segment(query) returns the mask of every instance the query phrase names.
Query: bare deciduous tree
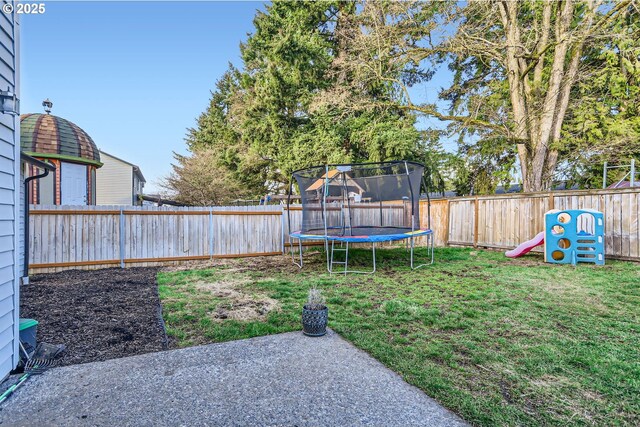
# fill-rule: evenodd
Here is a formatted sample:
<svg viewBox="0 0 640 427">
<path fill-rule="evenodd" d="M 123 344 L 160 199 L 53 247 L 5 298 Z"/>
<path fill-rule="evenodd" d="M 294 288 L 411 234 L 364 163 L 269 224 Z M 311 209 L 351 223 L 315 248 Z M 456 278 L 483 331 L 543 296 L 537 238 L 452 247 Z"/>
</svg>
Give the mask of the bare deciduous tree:
<svg viewBox="0 0 640 427">
<path fill-rule="evenodd" d="M 174 157 L 177 163 L 172 165 L 173 171 L 161 182 L 161 187 L 168 192 L 167 196 L 187 205 L 198 206 L 223 205 L 233 200 L 247 196 L 247 190 L 231 177 L 227 169 L 215 165 L 220 155 L 211 149 L 201 149 L 189 156 L 184 156 L 174 153 Z"/>
<path fill-rule="evenodd" d="M 351 73 L 358 76 L 354 81 L 360 84 L 386 83 L 396 90 L 402 108 L 450 122 L 453 130 L 480 138 L 505 138 L 516 145 L 525 192 L 549 189 L 557 164 L 565 115 L 581 100 L 573 89 L 578 81 L 588 80 L 593 70 L 583 60 L 585 48 L 591 44 L 606 44 L 618 19 L 626 13 L 638 13 L 636 0 L 609 2 L 601 0 L 572 1 L 495 1 L 478 0 L 462 4 L 455 2 L 365 2 L 355 24 L 359 30 L 355 36 L 352 28 L 342 30 L 351 40 L 348 57 L 339 57 L 334 65 L 337 73 Z M 447 63 L 454 74 L 453 85 L 439 92 L 439 97 L 451 103 L 446 112 L 435 104 L 413 103 L 409 87 L 432 77 L 430 72 L 423 71 L 425 66 L 436 66 Z M 359 108 L 366 107 L 358 104 L 358 87 L 333 87 L 323 96 L 323 101 L 343 100 Z"/>
</svg>

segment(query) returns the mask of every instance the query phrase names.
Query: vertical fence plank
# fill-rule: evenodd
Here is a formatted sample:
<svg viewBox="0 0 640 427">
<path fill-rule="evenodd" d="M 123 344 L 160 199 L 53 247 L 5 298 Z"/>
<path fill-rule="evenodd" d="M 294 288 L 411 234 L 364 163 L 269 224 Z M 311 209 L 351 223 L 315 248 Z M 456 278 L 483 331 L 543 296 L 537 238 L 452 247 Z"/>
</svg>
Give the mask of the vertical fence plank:
<svg viewBox="0 0 640 427">
<path fill-rule="evenodd" d="M 479 223 L 478 219 L 479 205 L 478 198 L 477 196 L 473 202 L 474 214 L 473 219 L 474 217 L 473 226 L 473 246 L 476 247 L 478 246 L 478 231 Z"/>
<path fill-rule="evenodd" d="M 640 194 L 632 194 L 630 198 L 629 209 L 628 216 L 629 214 L 629 234 L 630 250 L 629 254 L 630 258 L 640 258 Z"/>
</svg>

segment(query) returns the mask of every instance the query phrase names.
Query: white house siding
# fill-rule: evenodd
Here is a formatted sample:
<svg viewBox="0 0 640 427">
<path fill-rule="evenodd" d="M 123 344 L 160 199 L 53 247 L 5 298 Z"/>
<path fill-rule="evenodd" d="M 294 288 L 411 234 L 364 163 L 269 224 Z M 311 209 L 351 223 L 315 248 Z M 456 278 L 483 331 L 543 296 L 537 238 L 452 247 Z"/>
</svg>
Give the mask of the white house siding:
<svg viewBox="0 0 640 427">
<path fill-rule="evenodd" d="M 133 167 L 129 164 L 111 156 L 101 151 L 100 154 L 103 166 L 96 171 L 96 205 L 132 205 L 133 195 Z"/>
<path fill-rule="evenodd" d="M 4 378 L 16 365 L 19 357 L 18 346 L 19 289 L 20 256 L 22 239 L 19 232 L 21 212 L 19 200 L 20 192 L 19 119 L 12 115 L 0 113 L 0 379 Z M 19 51 L 18 42 L 19 25 L 14 20 L 14 16 L 3 13 L 0 16 L 0 88 L 18 92 L 18 65 L 16 56 Z"/>
</svg>

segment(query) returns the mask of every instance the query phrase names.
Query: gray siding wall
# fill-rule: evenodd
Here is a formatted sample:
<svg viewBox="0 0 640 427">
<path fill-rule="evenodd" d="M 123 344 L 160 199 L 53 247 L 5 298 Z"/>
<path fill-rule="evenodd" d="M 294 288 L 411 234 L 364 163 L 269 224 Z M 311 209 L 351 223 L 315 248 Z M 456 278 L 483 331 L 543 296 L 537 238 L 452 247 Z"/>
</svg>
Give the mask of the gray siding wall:
<svg viewBox="0 0 640 427">
<path fill-rule="evenodd" d="M 140 205 L 141 207 L 142 203 L 139 198 L 143 193 L 144 182 L 140 179 L 138 175 L 134 171 L 133 176 L 133 186 L 132 203 L 135 205 Z"/>
<path fill-rule="evenodd" d="M 20 184 L 19 135 L 19 117 L 0 113 L 0 379 L 4 378 L 17 363 L 19 356 L 18 352 L 19 282 L 19 269 L 22 239 L 19 233 L 21 215 L 19 209 Z M 0 16 L 0 86 L 4 91 L 8 87 L 19 94 L 18 65 L 17 61 L 19 25 L 14 20 L 14 16 L 3 13 Z"/>
<path fill-rule="evenodd" d="M 133 196 L 133 167 L 130 165 L 101 151 L 101 161 L 104 165 L 96 171 L 96 205 L 131 205 Z"/>
</svg>

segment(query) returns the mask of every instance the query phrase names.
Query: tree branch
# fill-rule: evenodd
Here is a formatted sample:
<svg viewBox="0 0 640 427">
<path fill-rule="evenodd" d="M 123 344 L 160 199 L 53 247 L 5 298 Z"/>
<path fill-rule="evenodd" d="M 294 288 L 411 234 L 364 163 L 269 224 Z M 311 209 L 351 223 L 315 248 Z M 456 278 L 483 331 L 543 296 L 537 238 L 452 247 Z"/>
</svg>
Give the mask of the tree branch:
<svg viewBox="0 0 640 427">
<path fill-rule="evenodd" d="M 467 116 L 446 115 L 439 112 L 434 108 L 421 105 L 411 104 L 406 105 L 394 106 L 404 110 L 413 111 L 432 116 L 443 121 L 451 121 L 458 122 L 467 126 L 495 130 L 504 135 L 508 135 L 508 130 L 506 127 Z"/>
<path fill-rule="evenodd" d="M 535 68 L 533 81 L 535 86 L 537 86 L 541 83 L 544 67 L 544 56 L 551 45 L 548 42 L 551 25 L 551 16 L 553 3 L 549 0 L 544 3 L 542 26 L 541 30 L 542 34 L 540 41 L 541 50 L 539 49 L 532 63 L 535 63 Z M 531 70 L 526 70 L 524 74 L 526 75 Z"/>
<path fill-rule="evenodd" d="M 541 79 L 544 61 L 542 60 L 546 52 L 552 47 L 556 45 L 556 43 L 547 43 L 542 50 L 538 52 L 534 55 L 529 58 L 533 61 L 529 63 L 529 64 L 520 75 L 520 79 L 524 79 L 531 70 L 535 67 L 536 69 L 534 75 L 534 82 L 538 84 Z"/>
</svg>

